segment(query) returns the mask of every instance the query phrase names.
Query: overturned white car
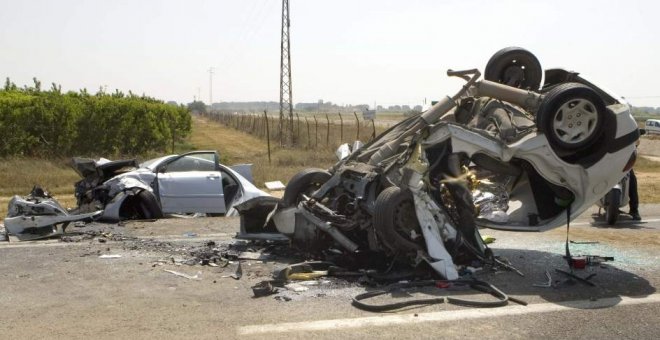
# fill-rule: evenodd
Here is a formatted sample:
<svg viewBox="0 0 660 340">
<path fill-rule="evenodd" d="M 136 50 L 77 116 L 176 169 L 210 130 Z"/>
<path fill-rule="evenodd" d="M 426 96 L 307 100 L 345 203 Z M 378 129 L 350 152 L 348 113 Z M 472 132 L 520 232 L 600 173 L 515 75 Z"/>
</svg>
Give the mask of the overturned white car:
<svg viewBox="0 0 660 340">
<path fill-rule="evenodd" d="M 560 226 L 579 215 L 607 192 L 634 164 L 636 157 L 635 142 L 639 137 L 638 127 L 631 115 L 629 105 L 622 99 L 592 84 L 577 73 L 559 69 L 546 70 L 543 84 L 541 66 L 535 56 L 522 48 L 506 48 L 496 53 L 488 63 L 483 81 L 479 70 L 447 71 L 448 75 L 465 79 L 466 85 L 453 97 L 446 96 L 425 112 L 402 121 L 327 170 L 308 169 L 294 176 L 287 185 L 284 196 L 271 219 L 279 231 L 290 237 L 294 244 L 311 252 L 334 248 L 346 254 L 375 253 L 416 265 L 425 262 L 446 279 L 457 279 L 457 265 L 477 260 L 487 261 L 493 258 L 492 252 L 483 244 L 478 227 L 525 231 L 541 231 Z"/>
</svg>

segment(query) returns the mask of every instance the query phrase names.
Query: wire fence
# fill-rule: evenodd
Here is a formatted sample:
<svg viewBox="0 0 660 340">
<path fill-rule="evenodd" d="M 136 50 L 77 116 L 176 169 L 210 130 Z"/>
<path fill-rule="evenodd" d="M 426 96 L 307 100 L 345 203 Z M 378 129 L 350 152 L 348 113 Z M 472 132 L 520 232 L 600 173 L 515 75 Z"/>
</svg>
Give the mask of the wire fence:
<svg viewBox="0 0 660 340">
<path fill-rule="evenodd" d="M 306 115 L 295 114 L 291 122 L 288 117 L 283 117 L 268 115 L 267 110 L 260 114 L 250 113 L 230 113 L 217 111 L 204 114 L 210 120 L 218 122 L 226 126 L 242 131 L 266 140 L 270 159 L 271 145 L 278 145 L 282 147 L 300 148 L 304 149 L 325 148 L 334 149 L 344 143 L 349 143 L 359 140 L 363 142 L 368 142 L 376 136 L 376 123 L 372 120 L 361 120 L 357 112 L 350 114 L 345 113 L 317 115 Z"/>
</svg>

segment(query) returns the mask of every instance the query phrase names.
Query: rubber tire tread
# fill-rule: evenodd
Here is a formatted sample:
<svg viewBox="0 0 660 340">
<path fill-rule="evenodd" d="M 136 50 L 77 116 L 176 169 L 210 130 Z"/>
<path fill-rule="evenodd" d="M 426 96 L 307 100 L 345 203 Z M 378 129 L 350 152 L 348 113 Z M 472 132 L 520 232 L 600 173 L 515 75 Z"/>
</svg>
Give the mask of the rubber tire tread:
<svg viewBox="0 0 660 340">
<path fill-rule="evenodd" d="M 508 65 L 509 61 L 513 57 L 524 57 L 529 64 L 524 66 L 529 67 L 532 69 L 526 69 L 526 80 L 518 87 L 526 89 L 537 90 L 540 88 L 543 75 L 543 70 L 541 64 L 534 54 L 524 48 L 512 46 L 504 48 L 496 52 L 489 60 L 484 71 L 484 79 L 500 83 L 499 79 L 504 67 Z"/>
<path fill-rule="evenodd" d="M 146 190 L 142 190 L 137 196 L 138 207 L 141 214 L 144 219 L 158 219 L 163 217 L 162 210 L 159 203 L 153 194 Z"/>
<path fill-rule="evenodd" d="M 615 225 L 619 215 L 619 210 L 621 203 L 620 197 L 621 197 L 621 189 L 613 189 L 608 192 L 608 196 L 607 200 L 608 204 L 605 208 L 606 216 L 606 220 L 609 225 Z"/>
<path fill-rule="evenodd" d="M 317 183 L 321 184 L 326 182 L 333 176 L 327 171 L 322 169 L 312 168 L 305 169 L 293 176 L 286 186 L 282 199 L 282 205 L 287 207 L 294 206 L 298 203 L 298 196 L 306 190 L 307 190 L 310 184 Z"/>
<path fill-rule="evenodd" d="M 402 189 L 393 185 L 383 190 L 378 196 L 375 202 L 373 221 L 374 227 L 377 233 L 388 248 L 395 252 L 402 250 L 405 252 L 410 251 L 416 251 L 422 248 L 420 245 L 401 236 L 395 231 L 394 220 L 395 207 L 405 200 L 410 200 L 414 202 L 411 191 L 407 189 Z"/>
</svg>

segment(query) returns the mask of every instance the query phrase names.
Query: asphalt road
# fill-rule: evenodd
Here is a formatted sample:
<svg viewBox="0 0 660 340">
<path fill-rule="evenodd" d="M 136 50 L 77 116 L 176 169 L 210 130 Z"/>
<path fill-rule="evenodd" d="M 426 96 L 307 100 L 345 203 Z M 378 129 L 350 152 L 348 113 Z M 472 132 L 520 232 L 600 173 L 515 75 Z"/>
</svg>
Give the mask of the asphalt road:
<svg viewBox="0 0 660 340">
<path fill-rule="evenodd" d="M 497 239 L 491 246 L 496 255 L 503 256 L 524 273 L 524 278 L 510 271 L 478 271 L 477 276 L 494 284 L 511 296 L 524 300 L 528 305 L 511 304 L 496 308 L 476 308 L 440 304 L 383 314 L 362 311 L 350 306 L 351 297 L 368 289 L 357 284 L 331 278 L 318 280 L 304 291 L 282 290 L 274 296 L 254 298 L 250 286 L 270 277 L 272 270 L 286 266 L 288 259 L 240 260 L 223 267 L 193 266 L 177 263 L 182 254 L 211 240 L 219 244 L 229 243 L 239 226 L 236 218 L 171 219 L 152 222 L 133 222 L 123 226 L 101 225 L 109 240 L 102 244 L 98 238 L 70 243 L 53 240 L 22 243 L 0 242 L 0 332 L 2 338 L 200 338 L 349 338 L 565 338 L 656 339 L 660 331 L 660 295 L 655 288 L 660 282 L 660 205 L 641 205 L 644 221 L 635 223 L 626 218 L 615 227 L 607 226 L 589 210 L 570 225 L 571 253 L 614 256 L 614 261 L 575 272 L 582 277 L 592 274 L 595 287 L 566 281 L 554 269 L 567 269 L 563 258 L 566 229 L 557 229 L 543 233 L 518 233 L 487 230 L 481 232 Z M 486 299 L 484 295 L 457 288 L 434 289 L 385 295 L 374 302 L 386 303 L 415 297 L 424 298 L 450 295 Z M 545 270 L 550 271 L 554 288 L 533 287 L 546 280 Z M 112 241 L 112 234 L 137 236 L 132 242 Z M 243 275 L 239 281 L 229 277 L 236 269 L 240 261 Z M 192 275 L 198 279 L 186 279 L 165 270 Z M 120 255 L 116 258 L 101 258 L 100 255 Z"/>
</svg>

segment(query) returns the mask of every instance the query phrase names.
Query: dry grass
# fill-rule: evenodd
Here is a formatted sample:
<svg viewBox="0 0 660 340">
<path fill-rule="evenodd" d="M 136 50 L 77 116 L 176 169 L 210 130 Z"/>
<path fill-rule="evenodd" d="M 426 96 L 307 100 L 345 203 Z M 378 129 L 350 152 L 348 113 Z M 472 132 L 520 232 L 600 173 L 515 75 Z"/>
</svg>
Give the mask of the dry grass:
<svg viewBox="0 0 660 340">
<path fill-rule="evenodd" d="M 660 161 L 657 161 L 658 157 L 639 156 L 636 161 L 634 166 L 635 172 L 660 172 Z"/>
<path fill-rule="evenodd" d="M 189 142 L 197 149 L 205 149 L 216 150 L 220 153 L 222 162 L 228 164 L 253 163 L 253 176 L 258 186 L 262 186 L 267 181 L 280 180 L 285 183 L 296 173 L 302 169 L 311 167 L 326 168 L 335 163 L 334 150 L 326 147 L 305 150 L 281 148 L 277 145 L 271 145 L 271 162 L 268 161 L 268 150 L 266 141 L 240 131 L 222 126 L 218 123 L 209 121 L 201 117 L 195 117 L 193 121 L 193 135 Z"/>
<path fill-rule="evenodd" d="M 660 172 L 645 172 L 636 170 L 635 171 L 638 182 L 638 188 L 639 198 L 641 203 L 660 203 Z"/>
<path fill-rule="evenodd" d="M 28 194 L 35 185 L 41 185 L 44 189 L 48 191 L 65 207 L 75 207 L 75 201 L 73 184 L 80 179 L 73 169 L 67 164 L 68 160 L 21 159 L 17 158 L 5 159 L 0 162 L 0 216 L 6 216 L 8 203 L 12 196 L 17 195 L 23 196 Z"/>
<path fill-rule="evenodd" d="M 0 162 L 0 196 L 10 196 L 16 194 L 27 194 L 34 185 L 47 185 L 50 192 L 55 194 L 72 192 L 72 184 L 81 178 L 70 168 L 66 160 L 21 159 L 15 158 L 13 159 L 5 159 Z"/>
</svg>

